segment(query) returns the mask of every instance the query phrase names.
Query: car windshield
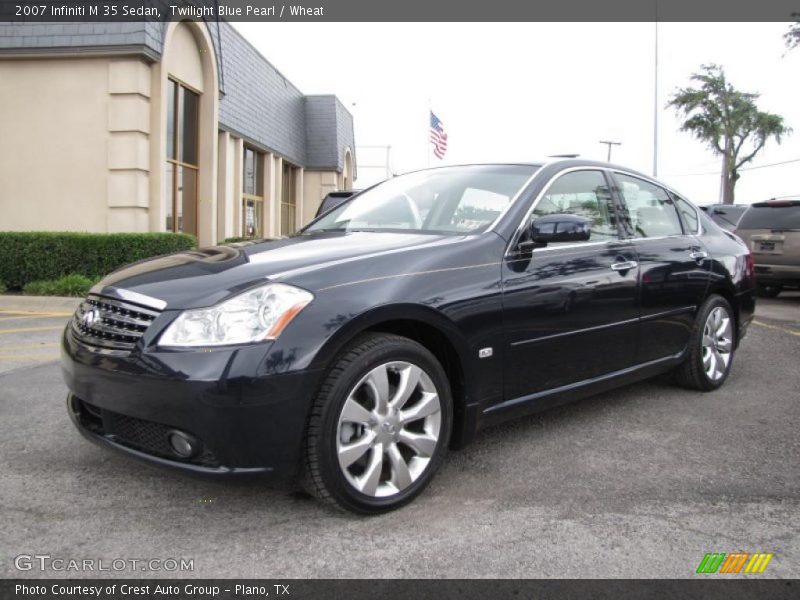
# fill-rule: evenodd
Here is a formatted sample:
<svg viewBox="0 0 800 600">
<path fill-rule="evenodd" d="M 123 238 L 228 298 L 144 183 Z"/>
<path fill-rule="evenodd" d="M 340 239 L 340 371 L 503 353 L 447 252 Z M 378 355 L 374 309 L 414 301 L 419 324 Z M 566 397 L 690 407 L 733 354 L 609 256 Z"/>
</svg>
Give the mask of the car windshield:
<svg viewBox="0 0 800 600">
<path fill-rule="evenodd" d="M 539 167 L 530 165 L 488 165 L 482 166 L 448 167 L 417 172 L 393 178 L 356 196 L 309 225 L 302 233 L 325 231 L 394 231 L 462 234 L 479 232 L 485 229 L 501 214 Z"/>
</svg>

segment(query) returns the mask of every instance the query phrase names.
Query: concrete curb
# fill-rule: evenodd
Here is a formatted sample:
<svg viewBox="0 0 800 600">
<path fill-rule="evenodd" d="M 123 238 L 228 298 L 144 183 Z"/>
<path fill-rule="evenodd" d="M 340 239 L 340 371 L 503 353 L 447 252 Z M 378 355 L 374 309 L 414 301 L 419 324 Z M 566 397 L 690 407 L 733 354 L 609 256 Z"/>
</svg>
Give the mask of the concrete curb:
<svg viewBox="0 0 800 600">
<path fill-rule="evenodd" d="M 0 295 L 0 311 L 38 312 L 55 313 L 73 313 L 82 299 L 77 297 L 41 296 L 5 295 Z"/>
</svg>

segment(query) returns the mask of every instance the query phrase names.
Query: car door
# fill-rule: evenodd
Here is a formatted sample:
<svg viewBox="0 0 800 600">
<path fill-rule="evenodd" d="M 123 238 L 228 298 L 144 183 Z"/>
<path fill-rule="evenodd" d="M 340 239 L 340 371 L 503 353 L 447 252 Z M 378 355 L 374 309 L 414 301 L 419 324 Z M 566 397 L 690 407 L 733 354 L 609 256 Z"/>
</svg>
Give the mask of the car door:
<svg viewBox="0 0 800 600">
<path fill-rule="evenodd" d="M 639 339 L 637 346 L 637 361 L 642 363 L 676 355 L 682 352 L 688 343 L 696 312 L 706 294 L 710 261 L 707 251 L 697 236 L 696 213 L 694 231 L 690 230 L 691 223 L 683 224 L 676 206 L 676 199 L 662 187 L 654 182 L 623 172 L 613 172 L 615 194 L 620 204 L 622 225 L 633 241 L 639 261 L 640 292 Z"/>
<path fill-rule="evenodd" d="M 628 367 L 634 362 L 637 309 L 636 301 L 638 272 L 637 259 L 631 242 L 622 238 L 617 215 L 606 175 L 602 169 L 570 169 L 553 178 L 536 200 L 510 245 L 502 267 L 503 302 L 507 360 L 504 364 L 504 396 L 507 401 L 573 384 Z M 552 243 L 528 250 L 530 220 L 547 217 L 551 220 L 557 215 L 575 215 L 588 219 L 591 225 L 589 239 L 581 242 Z"/>
</svg>

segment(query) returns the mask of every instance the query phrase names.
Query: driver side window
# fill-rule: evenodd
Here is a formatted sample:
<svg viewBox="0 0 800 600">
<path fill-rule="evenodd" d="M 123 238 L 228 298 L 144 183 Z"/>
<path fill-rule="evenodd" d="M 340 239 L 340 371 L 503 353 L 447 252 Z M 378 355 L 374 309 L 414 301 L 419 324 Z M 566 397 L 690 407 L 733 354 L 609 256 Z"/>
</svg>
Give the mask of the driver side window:
<svg viewBox="0 0 800 600">
<path fill-rule="evenodd" d="M 574 215 L 588 220 L 590 228 L 589 242 L 616 240 L 619 236 L 611 193 L 604 175 L 601 171 L 590 170 L 567 172 L 554 181 L 538 202 L 533 212 L 534 217 L 544 217 L 552 215 Z"/>
</svg>

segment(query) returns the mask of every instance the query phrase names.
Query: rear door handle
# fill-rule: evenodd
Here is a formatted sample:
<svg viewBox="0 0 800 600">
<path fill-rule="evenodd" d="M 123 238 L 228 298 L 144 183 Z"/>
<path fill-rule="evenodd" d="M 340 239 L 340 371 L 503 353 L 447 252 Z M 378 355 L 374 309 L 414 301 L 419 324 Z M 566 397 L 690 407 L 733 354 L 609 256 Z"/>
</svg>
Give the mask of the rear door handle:
<svg viewBox="0 0 800 600">
<path fill-rule="evenodd" d="M 638 262 L 634 261 L 624 261 L 622 262 L 613 263 L 610 268 L 615 271 L 625 271 L 633 269 L 638 266 Z"/>
<path fill-rule="evenodd" d="M 699 260 L 704 259 L 708 257 L 708 253 L 706 251 L 700 250 L 697 250 L 693 251 L 689 254 L 690 258 L 694 259 L 695 260 Z"/>
</svg>

